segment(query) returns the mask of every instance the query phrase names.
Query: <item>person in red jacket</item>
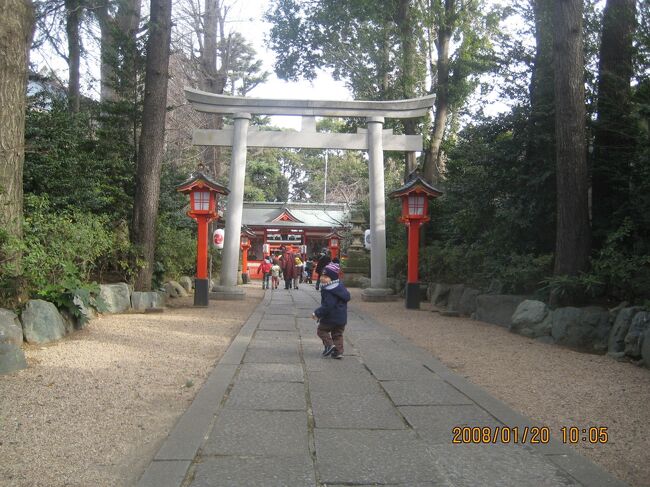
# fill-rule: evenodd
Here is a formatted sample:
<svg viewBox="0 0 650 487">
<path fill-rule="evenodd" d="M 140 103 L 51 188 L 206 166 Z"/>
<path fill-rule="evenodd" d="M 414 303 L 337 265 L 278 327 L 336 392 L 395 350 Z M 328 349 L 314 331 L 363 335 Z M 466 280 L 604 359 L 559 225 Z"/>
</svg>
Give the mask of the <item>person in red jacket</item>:
<svg viewBox="0 0 650 487">
<path fill-rule="evenodd" d="M 283 256 L 282 262 L 281 266 L 285 282 L 285 289 L 291 289 L 294 277 L 297 277 L 296 270 L 295 259 L 295 255 L 292 253 L 287 251 Z"/>
<path fill-rule="evenodd" d="M 257 274 L 263 274 L 262 287 L 264 289 L 270 289 L 271 269 L 272 265 L 269 259 L 265 258 L 258 268 Z"/>
</svg>

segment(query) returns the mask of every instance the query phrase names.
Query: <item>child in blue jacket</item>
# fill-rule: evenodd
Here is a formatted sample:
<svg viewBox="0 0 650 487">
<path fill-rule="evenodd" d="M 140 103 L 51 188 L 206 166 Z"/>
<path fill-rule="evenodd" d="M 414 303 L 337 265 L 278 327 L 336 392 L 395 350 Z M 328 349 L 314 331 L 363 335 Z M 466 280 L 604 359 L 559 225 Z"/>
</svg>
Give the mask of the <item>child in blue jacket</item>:
<svg viewBox="0 0 650 487">
<path fill-rule="evenodd" d="M 343 335 L 347 319 L 347 304 L 350 299 L 350 293 L 339 280 L 340 266 L 335 263 L 330 263 L 324 267 L 321 277 L 321 306 L 314 311 L 311 318 L 318 320 L 317 335 L 323 342 L 324 346 L 323 357 L 331 356 L 332 358 L 339 359 L 343 358 L 344 344 Z"/>
</svg>

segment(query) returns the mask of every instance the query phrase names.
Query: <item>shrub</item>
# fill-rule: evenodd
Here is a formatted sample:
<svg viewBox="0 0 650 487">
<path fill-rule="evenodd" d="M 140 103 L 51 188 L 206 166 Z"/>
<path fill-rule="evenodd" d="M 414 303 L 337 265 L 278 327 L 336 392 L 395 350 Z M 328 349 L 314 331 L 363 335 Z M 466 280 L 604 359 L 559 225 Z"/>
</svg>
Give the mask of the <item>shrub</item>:
<svg viewBox="0 0 650 487">
<path fill-rule="evenodd" d="M 22 272 L 31 290 L 44 289 L 49 285 L 59 284 L 69 279 L 88 281 L 100 258 L 112 250 L 112 236 L 108 229 L 107 218 L 74 210 L 52 211 L 47 197 L 27 195 L 25 199 L 25 212 L 24 235 L 22 243 Z"/>
<path fill-rule="evenodd" d="M 197 247 L 196 240 L 196 230 L 191 228 L 180 228 L 174 224 L 167 217 L 160 217 L 157 229 L 157 241 L 155 257 L 156 263 L 156 280 L 162 281 L 166 278 L 177 278 L 183 275 L 192 275 L 196 266 Z"/>
</svg>

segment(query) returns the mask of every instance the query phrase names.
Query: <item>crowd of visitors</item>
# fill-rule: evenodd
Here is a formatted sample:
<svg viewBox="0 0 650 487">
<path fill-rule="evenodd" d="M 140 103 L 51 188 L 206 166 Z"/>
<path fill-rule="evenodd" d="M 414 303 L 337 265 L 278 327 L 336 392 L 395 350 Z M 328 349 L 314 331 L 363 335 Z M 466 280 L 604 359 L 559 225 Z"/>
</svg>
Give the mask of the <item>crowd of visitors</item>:
<svg viewBox="0 0 650 487">
<path fill-rule="evenodd" d="M 319 255 L 303 260 L 301 254 L 296 254 L 283 247 L 279 253 L 265 257 L 257 269 L 257 274 L 262 277 L 262 289 L 278 289 L 280 281 L 283 280 L 285 285 L 283 289 L 298 289 L 300 284 L 314 284 L 315 279 L 315 288 L 319 291 L 321 284 L 321 280 L 325 267 L 331 263 L 340 264 L 339 259 L 337 258 L 332 259 L 328 250 L 324 248 Z"/>
</svg>

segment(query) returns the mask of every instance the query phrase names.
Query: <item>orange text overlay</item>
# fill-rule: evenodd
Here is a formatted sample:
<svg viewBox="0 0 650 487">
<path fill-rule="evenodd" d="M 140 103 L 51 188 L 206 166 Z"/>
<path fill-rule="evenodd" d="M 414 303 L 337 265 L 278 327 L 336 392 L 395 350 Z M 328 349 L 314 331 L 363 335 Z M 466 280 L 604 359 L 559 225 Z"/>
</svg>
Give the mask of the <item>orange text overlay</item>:
<svg viewBox="0 0 650 487">
<path fill-rule="evenodd" d="M 457 444 L 546 444 L 550 442 L 551 436 L 551 429 L 546 426 L 524 426 L 520 427 L 498 426 L 454 426 L 452 430 L 452 443 Z M 582 428 L 575 426 L 568 427 L 564 426 L 560 430 L 558 437 L 564 443 L 574 444 L 578 443 L 603 444 L 607 443 L 609 439 L 607 427 L 595 426 Z"/>
</svg>

